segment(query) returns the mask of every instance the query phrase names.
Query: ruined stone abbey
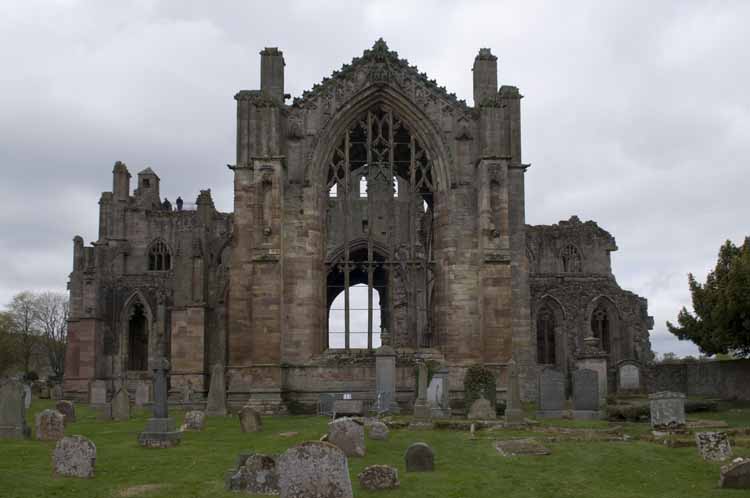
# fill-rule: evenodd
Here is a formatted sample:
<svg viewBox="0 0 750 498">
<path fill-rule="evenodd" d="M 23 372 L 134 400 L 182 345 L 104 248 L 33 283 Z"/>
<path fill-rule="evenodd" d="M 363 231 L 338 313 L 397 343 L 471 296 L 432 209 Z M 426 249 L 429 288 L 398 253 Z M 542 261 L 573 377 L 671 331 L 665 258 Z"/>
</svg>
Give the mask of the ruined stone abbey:
<svg viewBox="0 0 750 498">
<path fill-rule="evenodd" d="M 539 371 L 552 365 L 567 373 L 594 342 L 605 357 L 611 385 L 618 365 L 626 361 L 648 364 L 652 360 L 646 299 L 620 288 L 611 272 L 610 253 L 617 250 L 614 238 L 594 222 L 571 218 L 553 225 L 525 225 L 524 181 L 527 168 L 521 157 L 521 95 L 515 86 L 498 85 L 497 57 L 481 48 L 473 64 L 473 107 L 458 99 L 379 42 L 292 102 L 284 89 L 285 64 L 282 52 L 273 47 L 260 51 L 260 90 L 241 90 L 234 96 L 237 104 L 236 162 L 225 172 L 234 178 L 234 209 L 230 214 L 216 211 L 209 190 L 201 190 L 195 203 L 169 203 L 160 197 L 160 177 L 148 167 L 133 178 L 123 162 L 114 165 L 112 190 L 101 195 L 98 240 L 86 246 L 81 236 L 74 239 L 74 262 L 70 280 L 71 313 L 64 388 L 72 397 L 87 398 L 92 380 L 132 384 L 150 377 L 149 362 L 164 354 L 171 361 L 170 392 L 174 400 L 188 384 L 200 397 L 206 394 L 213 365 L 224 365 L 230 406 L 253 402 L 267 412 L 283 412 L 288 404 L 315 405 L 321 393 L 350 393 L 353 399 L 374 400 L 376 356 L 382 351 L 396 356 L 396 402 L 409 407 L 415 397 L 415 361 L 428 358 L 448 368 L 451 399 L 461 400 L 465 368 L 478 362 L 497 372 L 499 398 L 503 398 L 510 358 L 517 364 L 523 398 L 534 399 Z"/>
</svg>

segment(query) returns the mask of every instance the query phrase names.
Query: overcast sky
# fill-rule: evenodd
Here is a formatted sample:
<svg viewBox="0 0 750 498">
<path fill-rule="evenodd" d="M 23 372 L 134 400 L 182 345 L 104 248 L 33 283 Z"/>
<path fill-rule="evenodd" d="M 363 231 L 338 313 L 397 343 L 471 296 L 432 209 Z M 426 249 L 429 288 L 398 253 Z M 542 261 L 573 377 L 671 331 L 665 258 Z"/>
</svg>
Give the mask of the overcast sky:
<svg viewBox="0 0 750 498">
<path fill-rule="evenodd" d="M 259 50 L 266 46 L 280 46 L 286 59 L 286 90 L 295 97 L 383 37 L 391 48 L 471 104 L 472 63 L 479 47 L 490 47 L 499 58 L 499 83 L 518 86 L 525 97 L 522 103 L 524 161 L 533 164 L 526 177 L 527 223 L 550 224 L 575 214 L 583 220 L 593 219 L 615 236 L 620 250 L 611 256 L 619 285 L 647 298 L 656 323 L 651 338 L 654 351 L 696 355 L 696 347 L 671 337 L 665 326 L 689 300 L 687 272 L 704 278 L 725 238 L 738 242 L 750 232 L 748 162 L 750 142 L 750 2 L 673 1 L 624 2 L 417 2 L 407 1 L 357 2 L 51 1 L 3 1 L 0 12 L 0 304 L 20 290 L 64 290 L 72 264 L 72 237 L 80 233 L 88 243 L 97 237 L 99 192 L 110 189 L 113 162 L 124 160 L 133 173 L 149 165 L 160 175 L 163 196 L 193 201 L 201 188 L 211 188 L 219 210 L 232 210 L 232 174 L 224 165 L 235 162 L 235 91 L 259 87 Z"/>
</svg>

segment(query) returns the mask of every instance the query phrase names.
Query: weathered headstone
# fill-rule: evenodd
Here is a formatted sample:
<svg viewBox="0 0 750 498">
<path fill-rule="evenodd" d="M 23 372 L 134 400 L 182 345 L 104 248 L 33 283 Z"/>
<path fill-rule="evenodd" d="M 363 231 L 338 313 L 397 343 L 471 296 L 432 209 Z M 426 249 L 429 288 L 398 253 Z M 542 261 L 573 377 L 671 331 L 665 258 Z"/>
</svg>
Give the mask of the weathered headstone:
<svg viewBox="0 0 750 498">
<path fill-rule="evenodd" d="M 382 422 L 378 421 L 374 421 L 368 425 L 369 437 L 374 440 L 386 440 L 389 434 L 389 430 L 386 424 Z"/>
<path fill-rule="evenodd" d="M 449 384 L 449 370 L 446 368 L 442 368 L 434 373 L 427 389 L 427 398 L 431 405 L 431 414 L 432 418 L 450 418 L 451 414 L 449 394 L 450 389 Z"/>
<path fill-rule="evenodd" d="M 89 478 L 93 477 L 96 458 L 96 447 L 92 441 L 80 435 L 66 436 L 59 440 L 53 452 L 53 468 L 55 474 L 68 477 Z"/>
<path fill-rule="evenodd" d="M 434 452 L 430 446 L 425 443 L 417 442 L 408 447 L 405 453 L 405 464 L 407 472 L 413 472 L 434 471 Z"/>
<path fill-rule="evenodd" d="M 188 404 L 192 403 L 193 399 L 193 392 L 192 383 L 189 381 L 183 385 L 182 390 L 182 401 L 184 404 Z"/>
<path fill-rule="evenodd" d="M 50 397 L 50 388 L 49 384 L 45 382 L 40 385 L 39 389 L 39 393 L 38 395 L 40 399 L 49 399 Z"/>
<path fill-rule="evenodd" d="M 580 369 L 574 371 L 572 375 L 573 379 L 573 417 L 577 419 L 596 419 L 601 418 L 599 394 L 599 381 L 597 372 L 589 369 Z"/>
<path fill-rule="evenodd" d="M 224 366 L 219 363 L 213 366 L 206 408 L 206 414 L 209 416 L 224 416 L 227 414 L 226 403 L 226 396 L 225 375 Z"/>
<path fill-rule="evenodd" d="M 56 384 L 51 387 L 50 392 L 50 398 L 55 401 L 61 400 L 63 397 L 63 392 L 62 385 L 60 384 Z"/>
<path fill-rule="evenodd" d="M 26 411 L 23 398 L 23 388 L 21 382 L 13 379 L 7 379 L 0 382 L 0 439 L 18 439 L 30 437 L 30 429 L 25 422 Z"/>
<path fill-rule="evenodd" d="M 398 477 L 398 470 L 394 467 L 386 465 L 370 465 L 364 469 L 358 476 L 359 481 L 362 488 L 371 491 L 387 489 L 394 489 L 399 487 L 400 483 Z"/>
<path fill-rule="evenodd" d="M 685 400 L 685 395 L 681 393 L 667 391 L 663 391 L 649 395 L 651 423 L 652 428 L 659 430 L 671 430 L 684 428 L 685 424 L 685 410 L 684 406 Z"/>
<path fill-rule="evenodd" d="M 162 357 L 152 362 L 150 366 L 153 373 L 154 392 L 153 417 L 149 419 L 143 432 L 138 435 L 139 445 L 150 448 L 168 448 L 178 445 L 181 440 L 181 432 L 176 430 L 174 420 L 168 416 L 167 391 L 167 374 L 170 368 L 169 362 L 166 358 Z"/>
<path fill-rule="evenodd" d="M 331 417 L 333 415 L 335 396 L 331 394 L 325 393 L 319 395 L 318 408 L 318 415 Z"/>
<path fill-rule="evenodd" d="M 565 381 L 563 373 L 554 369 L 544 369 L 539 376 L 538 397 L 538 405 L 537 418 L 561 418 L 565 407 Z"/>
<path fill-rule="evenodd" d="M 637 391 L 641 389 L 640 370 L 638 365 L 632 362 L 626 362 L 620 364 L 617 371 L 618 373 L 618 391 Z"/>
<path fill-rule="evenodd" d="M 63 415 L 55 410 L 46 409 L 36 415 L 35 420 L 35 427 L 36 439 L 39 440 L 55 441 L 64 437 L 64 419 Z"/>
<path fill-rule="evenodd" d="M 55 407 L 57 411 L 61 413 L 64 417 L 64 421 L 66 426 L 71 423 L 76 421 L 76 416 L 74 402 L 66 400 L 61 400 L 56 403 Z"/>
<path fill-rule="evenodd" d="M 358 456 L 364 456 L 366 451 L 363 426 L 348 418 L 341 418 L 333 421 L 328 424 L 328 442 L 337 446 L 345 453 L 347 457 Z"/>
<path fill-rule="evenodd" d="M 273 455 L 256 454 L 240 455 L 237 468 L 229 474 L 226 480 L 226 489 L 233 491 L 242 491 L 250 494 L 265 495 L 275 495 L 279 494 L 279 475 L 277 467 L 277 457 Z"/>
<path fill-rule="evenodd" d="M 89 389 L 89 404 L 96 406 L 105 404 L 107 401 L 107 385 L 106 381 L 102 380 L 95 380 L 90 382 Z"/>
<path fill-rule="evenodd" d="M 376 372 L 376 391 L 378 398 L 378 405 L 376 408 L 378 413 L 399 413 L 400 409 L 396 401 L 396 352 L 391 346 L 383 345 L 375 352 Z"/>
<path fill-rule="evenodd" d="M 550 454 L 550 450 L 544 446 L 538 441 L 532 438 L 521 438 L 515 439 L 497 441 L 495 445 L 496 450 L 503 456 L 507 457 L 524 456 L 541 456 Z"/>
<path fill-rule="evenodd" d="M 32 391 L 31 386 L 27 384 L 23 384 L 24 404 L 26 410 L 30 409 L 32 398 Z"/>
<path fill-rule="evenodd" d="M 202 431 L 205 426 L 205 412 L 197 410 L 193 410 L 186 413 L 184 419 L 184 424 L 185 430 L 192 431 Z"/>
<path fill-rule="evenodd" d="M 242 432 L 259 432 L 262 428 L 262 422 L 260 414 L 258 411 L 251 407 L 246 405 L 238 413 L 240 424 Z"/>
<path fill-rule="evenodd" d="M 740 489 L 750 489 L 750 458 L 737 458 L 731 463 L 721 467 L 721 471 L 719 485 L 720 488 Z"/>
<path fill-rule="evenodd" d="M 413 413 L 413 418 L 424 419 L 429 419 L 431 416 L 431 409 L 430 404 L 427 398 L 428 372 L 427 365 L 423 362 L 419 362 L 417 365 L 418 388 L 417 393 L 417 398 L 414 404 Z"/>
<path fill-rule="evenodd" d="M 113 398 L 111 403 L 112 409 L 112 415 L 115 421 L 128 421 L 130 418 L 130 401 L 128 392 L 126 388 L 122 387 L 117 392 Z"/>
<path fill-rule="evenodd" d="M 337 447 L 329 443 L 313 441 L 300 444 L 289 449 L 279 457 L 277 465 L 279 476 L 280 498 L 353 498 L 353 494 L 346 455 Z"/>
<path fill-rule="evenodd" d="M 364 413 L 364 404 L 362 400 L 340 399 L 334 401 L 334 407 L 333 409 L 336 416 L 362 416 Z"/>
<path fill-rule="evenodd" d="M 151 399 L 150 392 L 150 383 L 144 381 L 140 381 L 136 384 L 135 397 L 135 405 L 141 407 L 142 407 L 149 403 Z"/>
<path fill-rule="evenodd" d="M 728 437 L 725 432 L 697 432 L 695 435 L 696 445 L 700 454 L 705 461 L 724 461 L 732 457 L 732 451 Z"/>
<path fill-rule="evenodd" d="M 515 361 L 512 358 L 508 363 L 508 386 L 506 395 L 505 424 L 518 424 L 523 423 L 524 419 L 520 396 L 520 389 L 518 369 Z"/>
<path fill-rule="evenodd" d="M 470 420 L 496 420 L 496 409 L 492 406 L 491 402 L 483 397 L 479 397 L 471 406 L 467 418 Z"/>
</svg>

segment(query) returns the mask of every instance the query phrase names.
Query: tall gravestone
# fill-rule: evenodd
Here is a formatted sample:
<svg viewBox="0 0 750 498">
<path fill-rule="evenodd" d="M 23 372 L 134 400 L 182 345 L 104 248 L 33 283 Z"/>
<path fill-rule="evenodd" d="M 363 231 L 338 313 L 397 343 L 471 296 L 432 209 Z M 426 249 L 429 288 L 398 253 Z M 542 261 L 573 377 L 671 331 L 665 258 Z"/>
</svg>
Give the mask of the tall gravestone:
<svg viewBox="0 0 750 498">
<path fill-rule="evenodd" d="M 151 398 L 150 393 L 150 384 L 146 381 L 140 381 L 136 384 L 135 397 L 135 405 L 142 407 L 149 403 Z"/>
<path fill-rule="evenodd" d="M 23 384 L 17 380 L 11 379 L 0 381 L 0 439 L 16 439 L 29 438 L 32 432 L 26 423 L 26 410 L 24 402 L 24 397 Z"/>
<path fill-rule="evenodd" d="M 433 376 L 427 388 L 427 398 L 431 405 L 431 412 L 432 418 L 450 418 L 451 414 L 449 395 L 449 370 L 446 368 L 440 368 Z"/>
<path fill-rule="evenodd" d="M 126 387 L 121 387 L 113 398 L 111 405 L 112 417 L 117 421 L 128 421 L 130 418 L 130 400 Z"/>
<path fill-rule="evenodd" d="M 170 369 L 170 363 L 166 358 L 162 357 L 151 363 L 150 367 L 153 373 L 154 400 L 153 407 L 153 417 L 149 419 L 143 432 L 139 434 L 138 441 L 141 446 L 152 448 L 167 448 L 175 446 L 181 442 L 181 433 L 175 426 L 174 420 L 168 416 L 167 381 L 167 374 Z"/>
<path fill-rule="evenodd" d="M 429 419 L 431 415 L 430 403 L 427 399 L 427 384 L 428 370 L 426 364 L 422 362 L 417 363 L 418 372 L 417 374 L 418 380 L 417 398 L 414 404 L 413 414 L 414 418 Z"/>
<path fill-rule="evenodd" d="M 206 409 L 206 415 L 213 416 L 224 416 L 227 414 L 226 403 L 226 391 L 224 366 L 219 363 L 213 366 Z"/>
<path fill-rule="evenodd" d="M 641 370 L 639 364 L 633 361 L 624 361 L 619 363 L 617 369 L 618 392 L 637 392 L 641 390 Z"/>
<path fill-rule="evenodd" d="M 583 339 L 583 347 L 576 353 L 576 368 L 579 370 L 591 370 L 597 373 L 598 385 L 598 394 L 599 406 L 597 410 L 602 414 L 606 414 L 606 401 L 608 393 L 607 366 L 607 361 L 608 355 L 601 346 L 601 342 L 599 338 L 592 336 Z"/>
<path fill-rule="evenodd" d="M 396 401 L 396 351 L 391 347 L 387 345 L 383 345 L 375 352 L 376 374 L 376 381 L 377 409 L 378 413 L 399 413 L 400 409 Z"/>
<path fill-rule="evenodd" d="M 95 407 L 104 405 L 107 401 L 107 385 L 106 381 L 102 380 L 95 380 L 90 382 L 89 389 L 89 403 Z"/>
<path fill-rule="evenodd" d="M 520 390 L 518 370 L 515 362 L 512 358 L 508 364 L 508 383 L 506 404 L 505 417 L 506 424 L 516 424 L 523 423 L 523 412 L 520 397 Z"/>
<path fill-rule="evenodd" d="M 555 369 L 548 368 L 543 370 L 539 376 L 537 411 L 537 418 L 562 418 L 565 407 L 565 379 L 563 373 Z"/>
<path fill-rule="evenodd" d="M 573 372 L 573 417 L 577 419 L 597 419 L 602 418 L 602 414 L 600 410 L 599 387 L 599 377 L 598 372 L 587 369 L 580 369 Z"/>
</svg>

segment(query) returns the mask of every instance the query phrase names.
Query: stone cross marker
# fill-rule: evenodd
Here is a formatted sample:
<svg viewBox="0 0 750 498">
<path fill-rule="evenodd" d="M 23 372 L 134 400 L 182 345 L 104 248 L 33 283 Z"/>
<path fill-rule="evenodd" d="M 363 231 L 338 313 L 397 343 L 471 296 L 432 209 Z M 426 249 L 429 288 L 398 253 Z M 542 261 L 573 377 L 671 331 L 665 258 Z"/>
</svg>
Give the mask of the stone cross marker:
<svg viewBox="0 0 750 498">
<path fill-rule="evenodd" d="M 224 366 L 218 363 L 213 366 L 211 377 L 206 409 L 206 414 L 210 416 L 224 416 L 227 414 L 226 403 L 226 396 L 225 377 Z"/>
<path fill-rule="evenodd" d="M 523 423 L 523 412 L 521 404 L 520 395 L 519 376 L 517 366 L 514 360 L 512 358 L 508 364 L 509 373 L 508 378 L 508 386 L 505 415 L 505 421 L 509 424 L 516 424 Z"/>
<path fill-rule="evenodd" d="M 167 448 L 178 445 L 181 440 L 181 432 L 175 428 L 175 421 L 168 417 L 167 380 L 167 374 L 170 369 L 170 363 L 166 358 L 162 357 L 151 363 L 150 367 L 153 372 L 154 395 L 153 412 L 153 417 L 149 419 L 143 432 L 139 434 L 138 441 L 141 446 L 152 448 Z"/>
<path fill-rule="evenodd" d="M 427 398 L 427 382 L 428 372 L 426 364 L 422 362 L 417 363 L 418 371 L 418 386 L 417 399 L 414 404 L 414 411 L 413 416 L 416 418 L 428 419 L 431 415 L 430 404 Z"/>
<path fill-rule="evenodd" d="M 581 369 L 573 371 L 573 404 L 574 410 L 573 414 L 574 418 L 590 419 L 595 418 L 600 418 L 601 414 L 599 410 L 600 403 L 599 396 L 599 381 L 597 372 L 589 369 Z"/>
<path fill-rule="evenodd" d="M 565 403 L 565 381 L 563 373 L 558 370 L 548 368 L 543 370 L 539 376 L 538 397 L 538 405 L 537 418 L 558 418 L 562 417 Z"/>
</svg>

